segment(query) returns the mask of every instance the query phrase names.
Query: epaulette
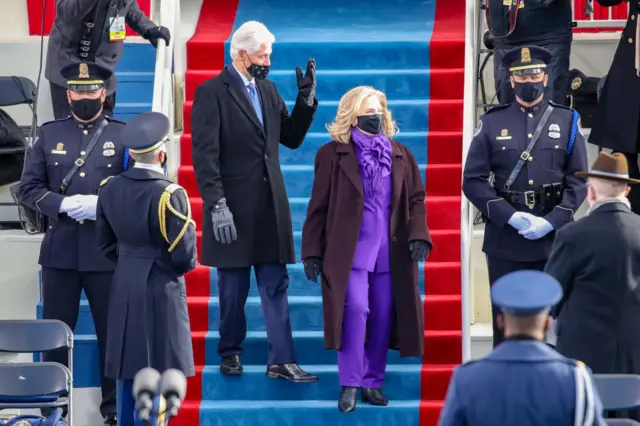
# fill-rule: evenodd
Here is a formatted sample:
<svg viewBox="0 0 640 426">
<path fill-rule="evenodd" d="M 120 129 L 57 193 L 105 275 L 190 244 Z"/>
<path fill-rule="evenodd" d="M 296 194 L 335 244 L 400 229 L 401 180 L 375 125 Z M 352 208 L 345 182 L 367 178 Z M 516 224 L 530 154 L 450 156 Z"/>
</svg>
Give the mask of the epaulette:
<svg viewBox="0 0 640 426">
<path fill-rule="evenodd" d="M 180 189 L 184 189 L 181 186 L 175 183 L 172 183 L 166 187 L 165 190 L 166 191 L 172 194 L 176 191 Z"/>
<path fill-rule="evenodd" d="M 114 177 L 115 176 L 110 176 L 101 181 L 100 186 L 101 187 L 105 185 L 110 179 Z"/>
<path fill-rule="evenodd" d="M 506 103 L 508 104 L 502 104 L 494 106 L 488 109 L 483 115 L 485 116 L 491 113 L 501 110 L 505 109 L 510 106 L 511 106 L 511 103 Z"/>
<path fill-rule="evenodd" d="M 123 124 L 127 124 L 124 121 L 117 119 L 111 116 L 106 116 L 105 114 L 104 118 L 111 122 L 112 122 Z"/>
<path fill-rule="evenodd" d="M 71 119 L 72 117 L 70 114 L 69 116 L 62 118 L 49 121 L 45 122 L 40 125 L 40 127 L 43 127 L 54 123 L 63 122 Z"/>
<path fill-rule="evenodd" d="M 550 105 L 551 105 L 555 108 L 561 108 L 573 112 L 574 110 L 572 107 L 560 104 L 558 104 L 552 101 L 548 101 Z"/>
</svg>

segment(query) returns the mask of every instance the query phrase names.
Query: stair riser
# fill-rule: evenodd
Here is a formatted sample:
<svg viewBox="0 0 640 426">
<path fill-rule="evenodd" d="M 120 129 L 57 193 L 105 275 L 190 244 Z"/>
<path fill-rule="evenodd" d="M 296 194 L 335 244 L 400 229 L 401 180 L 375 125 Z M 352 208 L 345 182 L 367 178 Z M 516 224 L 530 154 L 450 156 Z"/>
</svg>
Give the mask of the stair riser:
<svg viewBox="0 0 640 426">
<path fill-rule="evenodd" d="M 133 104 L 143 103 L 147 105 L 151 106 L 153 101 L 153 75 L 148 76 L 143 76 L 144 78 L 138 76 L 130 78 L 129 76 L 118 80 L 118 85 L 116 109 L 119 113 L 120 110 L 119 105 L 124 103 Z"/>
<path fill-rule="evenodd" d="M 121 72 L 135 72 L 154 73 L 157 50 L 149 43 L 124 43 L 124 51 L 118 62 L 116 73 Z M 120 101 L 120 91 L 117 92 L 117 101 Z"/>
<path fill-rule="evenodd" d="M 463 85 L 464 69 L 433 73 L 421 70 L 393 70 L 369 73 L 359 71 L 324 71 L 320 68 L 317 72 L 317 78 L 319 82 L 316 95 L 319 101 L 338 100 L 348 91 L 354 87 L 354 79 L 358 79 L 358 85 L 367 85 L 383 91 L 390 100 L 417 99 L 459 99 L 451 88 L 458 84 Z M 296 99 L 298 92 L 294 70 L 275 70 L 270 73 L 268 78 L 274 83 L 283 99 Z M 191 102 L 198 86 L 205 81 L 218 75 L 218 71 L 197 72 L 188 71 L 185 78 L 186 90 L 186 100 Z M 438 92 L 430 94 L 430 87 Z"/>
<path fill-rule="evenodd" d="M 309 58 L 314 58 L 319 69 L 330 66 L 332 70 L 351 70 L 356 66 L 365 76 L 366 70 L 419 69 L 429 69 L 429 41 L 411 41 L 380 43 L 340 42 L 290 43 L 276 41 L 271 59 L 272 68 L 278 70 L 294 70 L 296 66 L 305 67 Z M 210 42 L 204 43 L 187 43 L 187 68 L 191 70 L 207 70 L 211 63 L 210 57 L 218 55 L 220 52 L 229 53 L 229 44 L 225 42 Z"/>
<path fill-rule="evenodd" d="M 299 149 L 292 150 L 280 145 L 280 161 L 282 165 L 306 165 L 313 166 L 316 154 L 319 148 L 330 141 L 331 139 L 328 133 L 312 133 L 307 135 L 303 144 Z M 400 132 L 394 139 L 404 144 L 412 153 L 418 164 L 427 164 L 427 133 L 410 133 Z M 183 135 L 181 138 L 181 166 L 192 166 L 192 148 L 191 135 Z M 430 143 L 438 143 L 441 138 L 430 136 L 429 139 Z M 461 136 L 457 138 L 461 141 Z"/>
<path fill-rule="evenodd" d="M 454 109 L 445 103 L 433 102 L 430 104 L 426 101 L 414 104 L 391 104 L 390 109 L 394 120 L 401 131 L 410 132 L 424 132 L 428 130 L 428 125 L 429 109 L 433 108 L 437 109 L 441 108 L 446 111 L 438 112 L 437 116 L 442 116 L 454 113 L 449 110 L 455 109 L 455 114 L 461 114 L 461 105 L 456 105 Z M 335 120 L 337 109 L 337 103 L 320 102 L 320 103 L 309 132 L 325 132 L 327 124 Z M 191 133 L 191 103 L 185 103 L 184 114 L 184 119 L 185 133 Z M 293 102 L 287 102 L 287 106 L 290 112 L 293 110 Z M 440 131 L 443 126 L 439 126 Z"/>
<path fill-rule="evenodd" d="M 422 371 L 421 390 L 421 396 L 422 400 L 433 401 L 440 401 L 445 399 L 452 372 L 452 370 L 446 369 L 438 371 Z"/>
<path fill-rule="evenodd" d="M 314 371 L 312 365 L 306 369 L 318 375 L 320 382 L 308 384 L 297 384 L 282 380 L 275 380 L 265 377 L 265 369 L 260 367 L 245 371 L 242 377 L 230 377 L 222 375 L 215 367 L 207 369 L 203 376 L 203 399 L 215 401 L 226 400 L 290 400 L 294 401 L 305 400 L 322 400 L 337 401 L 340 391 L 340 384 L 337 368 L 327 371 Z M 420 365 L 410 371 L 400 371 L 392 369 L 386 373 L 383 388 L 385 395 L 394 400 L 420 400 L 421 380 Z"/>
<path fill-rule="evenodd" d="M 428 225 L 431 230 L 451 230 L 458 229 L 460 225 L 460 198 L 451 197 L 450 199 L 437 199 L 433 200 L 427 199 L 427 215 Z M 290 199 L 290 209 L 292 220 L 292 229 L 295 231 L 302 231 L 307 211 L 308 201 L 307 197 L 302 199 Z M 192 216 L 196 222 L 197 229 L 202 229 L 203 224 L 203 220 L 209 225 L 210 221 L 209 217 L 204 218 L 202 210 L 203 206 L 201 198 L 193 198 L 194 192 L 187 183 L 188 180 L 182 178 L 178 180 L 186 187 L 188 192 L 191 196 Z M 313 171 L 306 172 L 284 172 L 285 182 L 291 186 L 299 185 L 302 186 L 301 182 L 306 180 L 312 182 L 313 176 Z M 297 179 L 293 177 L 297 175 L 301 177 Z M 301 175 L 311 175 L 311 178 Z"/>
<path fill-rule="evenodd" d="M 452 196 L 459 197 L 461 194 L 462 169 L 461 165 L 453 165 L 445 167 L 435 167 L 427 166 L 426 170 L 427 194 L 427 199 L 431 196 Z"/>
</svg>

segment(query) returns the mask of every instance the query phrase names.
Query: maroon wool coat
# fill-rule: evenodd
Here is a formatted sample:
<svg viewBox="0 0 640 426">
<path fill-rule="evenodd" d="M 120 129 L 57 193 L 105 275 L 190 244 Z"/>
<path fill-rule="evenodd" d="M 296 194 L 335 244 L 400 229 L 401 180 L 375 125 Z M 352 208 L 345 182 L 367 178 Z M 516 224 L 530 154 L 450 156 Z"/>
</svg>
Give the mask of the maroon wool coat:
<svg viewBox="0 0 640 426">
<path fill-rule="evenodd" d="M 347 284 L 359 234 L 364 207 L 364 197 L 359 165 L 353 144 L 343 144 L 333 141 L 319 148 L 315 161 L 315 174 L 312 192 L 302 233 L 302 258 L 317 257 L 323 258 L 322 289 L 325 345 L 327 349 L 340 349 L 342 345 L 342 325 Z M 395 311 L 390 348 L 399 350 L 402 357 L 422 356 L 424 343 L 424 327 L 423 306 L 418 285 L 418 264 L 410 259 L 409 244 L 410 240 L 425 240 L 432 244 L 426 221 L 425 192 L 420 171 L 413 156 L 407 148 L 399 142 L 392 141 L 392 192 L 390 234 L 391 249 L 390 258 L 392 274 Z"/>
</svg>

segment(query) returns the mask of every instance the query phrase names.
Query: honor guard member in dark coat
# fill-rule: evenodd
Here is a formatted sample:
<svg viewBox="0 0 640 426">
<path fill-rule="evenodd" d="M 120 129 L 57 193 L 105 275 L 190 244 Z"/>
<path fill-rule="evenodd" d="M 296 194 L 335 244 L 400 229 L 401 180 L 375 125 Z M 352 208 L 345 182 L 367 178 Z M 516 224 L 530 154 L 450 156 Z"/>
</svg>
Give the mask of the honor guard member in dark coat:
<svg viewBox="0 0 640 426">
<path fill-rule="evenodd" d="M 638 39 L 638 20 L 640 16 L 640 0 L 628 0 L 629 13 L 627 22 L 616 51 L 599 99 L 592 129 L 589 138 L 589 142 L 598 146 L 622 153 L 627 157 L 630 179 L 640 179 L 640 169 L 638 163 L 638 154 L 640 150 L 640 39 Z M 640 188 L 634 186 L 628 195 L 632 211 L 640 215 Z M 601 6 L 615 6 L 624 4 L 624 0 L 597 0 Z"/>
<path fill-rule="evenodd" d="M 585 141 L 581 132 L 578 113 L 570 108 L 544 100 L 544 88 L 547 83 L 546 67 L 550 54 L 546 49 L 535 47 L 524 47 L 511 50 L 504 57 L 509 66 L 511 83 L 516 95 L 516 102 L 491 108 L 480 120 L 468 152 L 463 177 L 463 193 L 480 211 L 486 220 L 483 250 L 487 257 L 490 284 L 505 274 L 520 269 L 543 270 L 551 248 L 554 232 L 570 221 L 586 196 L 586 181 L 574 173 L 588 169 Z M 493 306 L 494 346 L 502 341 L 502 333 L 496 326 L 497 309 Z M 489 179 L 493 175 L 493 185 Z"/>
<path fill-rule="evenodd" d="M 73 116 L 41 125 L 39 136 L 30 153 L 20 185 L 19 195 L 23 202 L 42 212 L 48 219 L 48 227 L 42 242 L 39 260 L 42 270 L 43 319 L 60 319 L 74 329 L 77 322 L 82 289 L 86 294 L 93 318 L 99 347 L 102 396 L 101 411 L 107 425 L 116 425 L 115 382 L 103 377 L 106 334 L 107 307 L 115 261 L 104 256 L 98 249 L 95 230 L 96 209 L 100 182 L 106 178 L 120 173 L 124 170 L 125 154 L 118 137 L 125 124 L 102 114 L 105 97 L 104 81 L 112 75 L 110 71 L 92 63 L 67 65 L 61 72 L 68 82 L 68 98 L 73 107 Z M 66 352 L 49 355 L 45 359 L 62 363 L 66 362 Z"/>
<path fill-rule="evenodd" d="M 105 179 L 101 186 L 97 215 L 97 240 L 100 250 L 117 265 L 113 280 L 110 299 L 106 363 L 106 375 L 117 380 L 118 414 L 119 426 L 134 426 L 134 398 L 132 392 L 133 379 L 142 368 L 150 367 L 162 372 L 171 368 L 180 370 L 187 376 L 195 375 L 190 325 L 187 309 L 185 281 L 183 275 L 196 267 L 197 259 L 195 223 L 191 218 L 191 208 L 185 190 L 165 176 L 163 168 L 166 162 L 166 142 L 170 128 L 168 118 L 160 113 L 151 112 L 138 115 L 130 120 L 121 134 L 121 140 L 136 160 L 135 166 L 117 177 Z"/>
<path fill-rule="evenodd" d="M 562 297 L 562 288 L 554 278 L 543 272 L 522 270 L 505 275 L 496 282 L 491 290 L 492 302 L 503 310 L 500 320 L 504 327 L 506 341 L 484 359 L 468 362 L 456 368 L 450 381 L 444 406 L 440 414 L 439 426 L 524 426 L 555 425 L 606 426 L 601 401 L 592 381 L 590 369 L 582 362 L 566 358 L 557 352 L 543 341 L 545 333 L 551 326 L 549 311 Z"/>
</svg>

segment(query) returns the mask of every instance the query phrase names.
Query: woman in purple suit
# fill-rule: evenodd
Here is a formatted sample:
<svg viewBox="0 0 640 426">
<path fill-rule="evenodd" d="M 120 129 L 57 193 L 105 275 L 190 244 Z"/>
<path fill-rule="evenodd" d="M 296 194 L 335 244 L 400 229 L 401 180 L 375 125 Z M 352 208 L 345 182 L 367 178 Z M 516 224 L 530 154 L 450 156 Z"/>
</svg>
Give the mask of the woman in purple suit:
<svg viewBox="0 0 640 426">
<path fill-rule="evenodd" d="M 360 86 L 342 96 L 335 121 L 328 128 L 333 141 L 321 147 L 316 155 L 314 183 L 303 230 L 302 253 L 307 278 L 315 282 L 321 274 L 325 342 L 326 348 L 338 350 L 339 377 L 342 388 L 338 406 L 341 411 L 349 412 L 355 409 L 358 390 L 362 388 L 362 401 L 375 405 L 387 405 L 388 401 L 381 390 L 386 367 L 387 349 L 398 349 L 401 356 L 422 356 L 424 340 L 423 310 L 418 283 L 418 262 L 425 260 L 432 246 L 426 223 L 425 192 L 420 171 L 412 154 L 403 144 L 392 140 L 395 130 L 385 95 L 372 87 Z"/>
</svg>

